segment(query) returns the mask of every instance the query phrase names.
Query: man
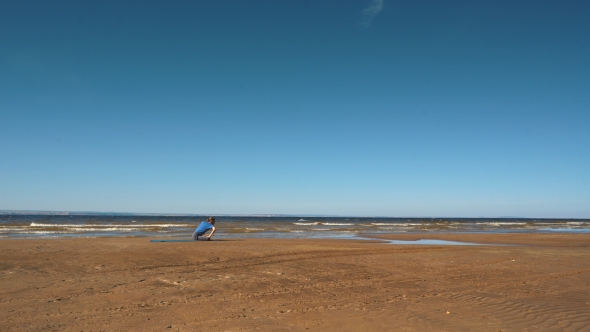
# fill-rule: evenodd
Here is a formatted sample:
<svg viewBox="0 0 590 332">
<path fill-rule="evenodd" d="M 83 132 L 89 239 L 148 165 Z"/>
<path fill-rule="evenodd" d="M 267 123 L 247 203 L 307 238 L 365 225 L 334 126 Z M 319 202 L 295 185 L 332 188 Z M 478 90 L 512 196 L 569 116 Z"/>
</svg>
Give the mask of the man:
<svg viewBox="0 0 590 332">
<path fill-rule="evenodd" d="M 211 217 L 209 217 L 207 221 L 203 221 L 197 228 L 193 234 L 192 236 L 193 240 L 199 240 L 199 236 L 202 236 L 209 231 L 212 231 L 207 235 L 205 237 L 208 241 L 212 237 L 216 230 L 214 226 L 215 222 L 215 218 Z"/>
</svg>

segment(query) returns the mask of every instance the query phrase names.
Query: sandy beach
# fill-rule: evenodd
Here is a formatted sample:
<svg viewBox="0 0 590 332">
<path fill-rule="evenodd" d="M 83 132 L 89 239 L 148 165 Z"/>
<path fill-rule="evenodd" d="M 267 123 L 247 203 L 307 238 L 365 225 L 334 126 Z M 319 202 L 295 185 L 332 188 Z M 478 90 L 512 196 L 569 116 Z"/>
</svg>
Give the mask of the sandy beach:
<svg viewBox="0 0 590 332">
<path fill-rule="evenodd" d="M 405 240 L 434 239 L 482 243 L 482 246 L 400 245 L 386 244 L 378 240 L 280 239 L 230 239 L 189 243 L 151 243 L 148 238 L 35 239 L 0 241 L 0 331 L 11 331 L 302 331 L 590 331 L 590 234 L 447 234 L 428 236 L 422 234 L 386 236 L 382 238 Z"/>
</svg>

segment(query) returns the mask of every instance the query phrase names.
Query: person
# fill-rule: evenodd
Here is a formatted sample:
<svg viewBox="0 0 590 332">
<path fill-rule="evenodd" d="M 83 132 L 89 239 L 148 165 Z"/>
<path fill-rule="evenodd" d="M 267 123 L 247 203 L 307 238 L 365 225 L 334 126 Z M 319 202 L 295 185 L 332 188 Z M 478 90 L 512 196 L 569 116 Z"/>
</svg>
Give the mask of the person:
<svg viewBox="0 0 590 332">
<path fill-rule="evenodd" d="M 214 226 L 215 222 L 215 218 L 211 217 L 209 217 L 207 221 L 202 221 L 195 231 L 192 236 L 193 240 L 199 240 L 199 236 L 204 236 L 208 231 L 212 231 L 205 236 L 207 240 L 210 240 L 214 233 L 215 233 L 216 229 Z"/>
</svg>

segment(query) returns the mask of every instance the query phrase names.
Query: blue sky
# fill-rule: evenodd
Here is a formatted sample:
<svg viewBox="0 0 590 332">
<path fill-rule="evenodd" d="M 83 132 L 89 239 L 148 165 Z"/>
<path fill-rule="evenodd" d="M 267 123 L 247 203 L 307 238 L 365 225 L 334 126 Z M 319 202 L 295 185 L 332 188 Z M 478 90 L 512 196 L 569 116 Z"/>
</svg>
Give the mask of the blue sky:
<svg viewBox="0 0 590 332">
<path fill-rule="evenodd" d="M 586 19 L 590 6 L 587 1 L 362 1 L 1 1 L 0 14 L 0 209 L 225 214 L 328 214 L 332 215 L 493 217 L 502 216 L 590 218 L 590 21 Z"/>
</svg>

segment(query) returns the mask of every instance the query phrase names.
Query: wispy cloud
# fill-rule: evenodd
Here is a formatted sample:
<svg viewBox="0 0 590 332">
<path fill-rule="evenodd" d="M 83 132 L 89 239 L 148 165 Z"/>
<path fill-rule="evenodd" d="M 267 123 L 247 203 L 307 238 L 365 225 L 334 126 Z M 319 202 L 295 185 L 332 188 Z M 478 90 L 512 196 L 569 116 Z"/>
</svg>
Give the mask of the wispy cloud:
<svg viewBox="0 0 590 332">
<path fill-rule="evenodd" d="M 362 22 L 361 20 L 361 25 L 363 28 L 367 28 L 371 23 L 374 17 L 382 10 L 383 4 L 383 0 L 371 0 L 371 2 L 369 6 L 362 11 L 363 17 Z"/>
</svg>

